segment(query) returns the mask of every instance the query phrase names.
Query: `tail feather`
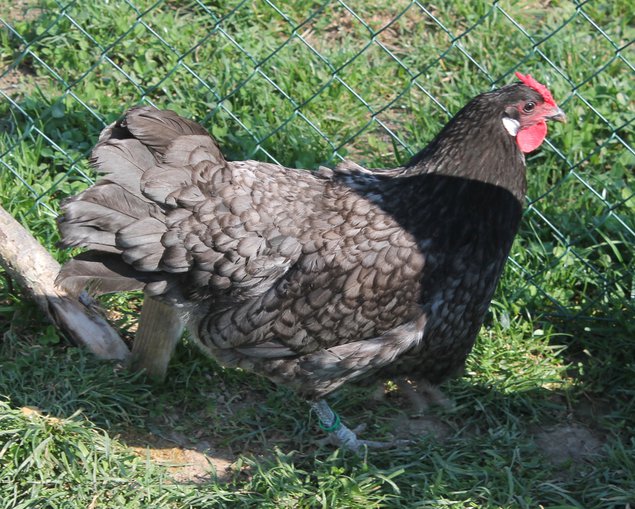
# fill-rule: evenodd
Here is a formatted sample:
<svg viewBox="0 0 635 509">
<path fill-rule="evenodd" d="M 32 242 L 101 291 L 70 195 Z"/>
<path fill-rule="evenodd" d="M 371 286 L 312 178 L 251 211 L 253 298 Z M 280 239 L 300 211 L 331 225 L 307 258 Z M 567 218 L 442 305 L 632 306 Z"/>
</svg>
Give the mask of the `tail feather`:
<svg viewBox="0 0 635 509">
<path fill-rule="evenodd" d="M 179 139 L 179 144 L 172 144 L 169 148 L 164 157 L 165 162 L 172 166 L 189 165 L 195 168 L 199 163 L 209 161 L 216 165 L 225 165 L 225 160 L 217 144 L 207 133 L 205 136 L 190 136 Z"/>
<path fill-rule="evenodd" d="M 118 247 L 122 248 L 124 260 L 134 266 L 136 269 L 146 271 L 155 271 L 159 270 L 164 248 L 161 242 L 162 237 L 167 230 L 164 222 L 152 217 L 146 217 L 132 223 L 118 231 L 116 238 Z"/>
<path fill-rule="evenodd" d="M 98 295 L 125 291 L 142 290 L 146 284 L 164 279 L 160 274 L 137 271 L 127 264 L 117 255 L 94 251 L 87 251 L 76 256 L 71 260 L 63 265 L 56 279 L 56 284 L 62 287 L 72 294 L 77 295 L 85 288 L 89 289 L 91 293 Z"/>
<path fill-rule="evenodd" d="M 156 154 L 163 156 L 172 142 L 180 136 L 197 135 L 203 135 L 209 138 L 207 131 L 199 124 L 181 117 L 173 111 L 167 110 L 159 110 L 152 107 L 139 107 L 128 110 L 120 126 L 127 128 L 134 138 L 138 140 Z"/>
<path fill-rule="evenodd" d="M 122 247 L 117 244 L 116 234 L 142 218 L 162 213 L 156 205 L 144 201 L 116 184 L 103 182 L 85 191 L 78 196 L 64 203 L 62 207 L 63 214 L 59 217 L 58 223 L 62 238 L 61 245 L 65 247 L 87 247 L 91 249 L 102 250 L 104 245 L 108 247 L 107 251 L 114 252 L 121 252 Z"/>
<path fill-rule="evenodd" d="M 157 202 L 165 204 L 170 207 L 174 207 L 186 188 L 191 188 L 197 179 L 208 177 L 204 174 L 207 169 L 212 172 L 220 166 L 225 166 L 226 162 L 214 140 L 207 134 L 206 136 L 191 136 L 179 138 L 178 143 L 173 143 L 168 149 L 163 158 L 164 165 L 155 165 L 144 172 L 141 181 L 141 185 L 144 195 Z"/>
<path fill-rule="evenodd" d="M 156 160 L 148 148 L 135 139 L 104 139 L 98 143 L 91 155 L 91 163 L 99 173 L 104 174 L 104 180 L 115 182 L 121 187 L 134 194 L 139 192 L 139 183 L 143 173 L 156 164 Z"/>
<path fill-rule="evenodd" d="M 170 291 L 178 273 L 188 270 L 191 261 L 180 245 L 166 246 L 161 243 L 172 222 L 182 217 L 175 208 L 177 195 L 185 190 L 184 199 L 193 203 L 200 199 L 195 183 L 197 165 L 205 161 L 213 165 L 224 164 L 224 159 L 214 141 L 200 125 L 180 117 L 174 112 L 144 107 L 129 110 L 122 120 L 104 129 L 92 154 L 91 163 L 103 176 L 97 184 L 64 203 L 58 223 L 62 238 L 61 245 L 65 247 L 86 247 L 91 250 L 81 254 L 64 265 L 58 277 L 59 284 L 76 293 L 89 283 L 95 293 L 106 293 L 142 289 L 157 294 Z"/>
<path fill-rule="evenodd" d="M 78 246 L 104 252 L 117 253 L 121 254 L 121 250 L 115 246 L 115 235 L 110 232 L 84 228 L 80 226 L 70 228 L 62 223 L 59 223 L 59 228 L 63 239 L 58 244 L 59 247 L 65 248 L 76 247 Z"/>
<path fill-rule="evenodd" d="M 171 168 L 156 167 L 146 172 L 142 178 L 141 187 L 144 195 L 157 202 L 172 207 L 176 204 L 175 195 L 185 186 L 191 184 L 192 172 L 187 168 Z"/>
</svg>

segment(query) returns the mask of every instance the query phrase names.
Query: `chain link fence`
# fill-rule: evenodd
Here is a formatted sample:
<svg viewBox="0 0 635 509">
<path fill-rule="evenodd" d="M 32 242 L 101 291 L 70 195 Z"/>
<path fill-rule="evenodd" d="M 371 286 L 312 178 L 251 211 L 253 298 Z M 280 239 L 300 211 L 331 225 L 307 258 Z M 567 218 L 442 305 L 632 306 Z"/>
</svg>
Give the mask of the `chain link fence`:
<svg viewBox="0 0 635 509">
<path fill-rule="evenodd" d="M 94 178 L 86 160 L 100 130 L 132 105 L 143 103 L 170 108 L 202 122 L 219 141 L 229 159 L 253 158 L 306 168 L 335 164 L 344 157 L 375 167 L 398 165 L 423 146 L 462 105 L 479 92 L 511 82 L 514 71 L 529 72 L 548 86 L 570 119 L 568 125 L 552 127 L 546 144 L 528 159 L 529 196 L 527 213 L 496 299 L 509 312 L 524 310 L 555 316 L 607 319 L 611 324 L 634 315 L 635 223 L 633 119 L 633 13 L 627 2 L 572 2 L 541 0 L 486 2 L 380 0 L 366 1 L 182 1 L 112 0 L 80 2 L 19 0 L 0 7 L 0 194 L 3 204 L 53 250 L 56 237 L 54 222 L 61 199 L 82 189 Z"/>
</svg>

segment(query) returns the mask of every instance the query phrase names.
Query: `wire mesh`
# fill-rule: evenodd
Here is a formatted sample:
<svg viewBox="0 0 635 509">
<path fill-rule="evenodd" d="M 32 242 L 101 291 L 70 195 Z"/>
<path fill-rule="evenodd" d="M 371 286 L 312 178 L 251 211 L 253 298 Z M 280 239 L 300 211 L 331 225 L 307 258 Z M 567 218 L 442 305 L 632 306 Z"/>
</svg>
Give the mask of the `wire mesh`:
<svg viewBox="0 0 635 509">
<path fill-rule="evenodd" d="M 420 149 L 462 105 L 479 92 L 511 82 L 515 70 L 530 72 L 548 85 L 571 121 L 553 132 L 543 148 L 528 158 L 529 191 L 527 212 L 497 299 L 506 301 L 510 310 L 528 307 L 546 314 L 615 320 L 632 315 L 635 307 L 635 201 L 633 185 L 633 16 L 626 2 L 525 2 L 389 1 L 172 1 L 120 0 L 79 2 L 22 0 L 2 7 L 0 40 L 0 165 L 2 202 L 53 250 L 56 237 L 53 221 L 62 198 L 85 187 L 94 176 L 85 161 L 100 129 L 140 102 L 170 108 L 200 121 L 216 136 L 229 159 L 255 158 L 308 169 L 349 157 L 372 167 L 395 166 Z"/>
</svg>

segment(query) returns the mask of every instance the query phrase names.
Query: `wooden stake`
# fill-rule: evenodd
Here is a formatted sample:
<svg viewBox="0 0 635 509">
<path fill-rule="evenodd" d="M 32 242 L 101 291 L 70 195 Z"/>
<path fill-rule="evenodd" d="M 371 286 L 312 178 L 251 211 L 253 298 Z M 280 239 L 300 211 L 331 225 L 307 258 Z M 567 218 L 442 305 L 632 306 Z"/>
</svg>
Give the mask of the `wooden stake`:
<svg viewBox="0 0 635 509">
<path fill-rule="evenodd" d="M 135 339 L 132 352 L 131 367 L 135 370 L 144 370 L 149 377 L 159 381 L 164 380 L 169 362 L 175 347 L 183 332 L 184 327 L 179 312 L 173 307 L 146 295 L 140 317 L 138 330 Z"/>
</svg>

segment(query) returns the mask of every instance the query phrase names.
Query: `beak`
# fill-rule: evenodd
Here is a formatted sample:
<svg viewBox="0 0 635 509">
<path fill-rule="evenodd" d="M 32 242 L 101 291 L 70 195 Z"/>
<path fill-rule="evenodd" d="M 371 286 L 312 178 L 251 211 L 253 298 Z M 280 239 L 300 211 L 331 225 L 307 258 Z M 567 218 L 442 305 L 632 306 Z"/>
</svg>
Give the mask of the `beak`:
<svg viewBox="0 0 635 509">
<path fill-rule="evenodd" d="M 547 121 L 548 120 L 556 121 L 564 123 L 566 122 L 566 116 L 564 112 L 558 107 L 556 107 L 553 111 L 553 113 L 545 117 Z"/>
</svg>

